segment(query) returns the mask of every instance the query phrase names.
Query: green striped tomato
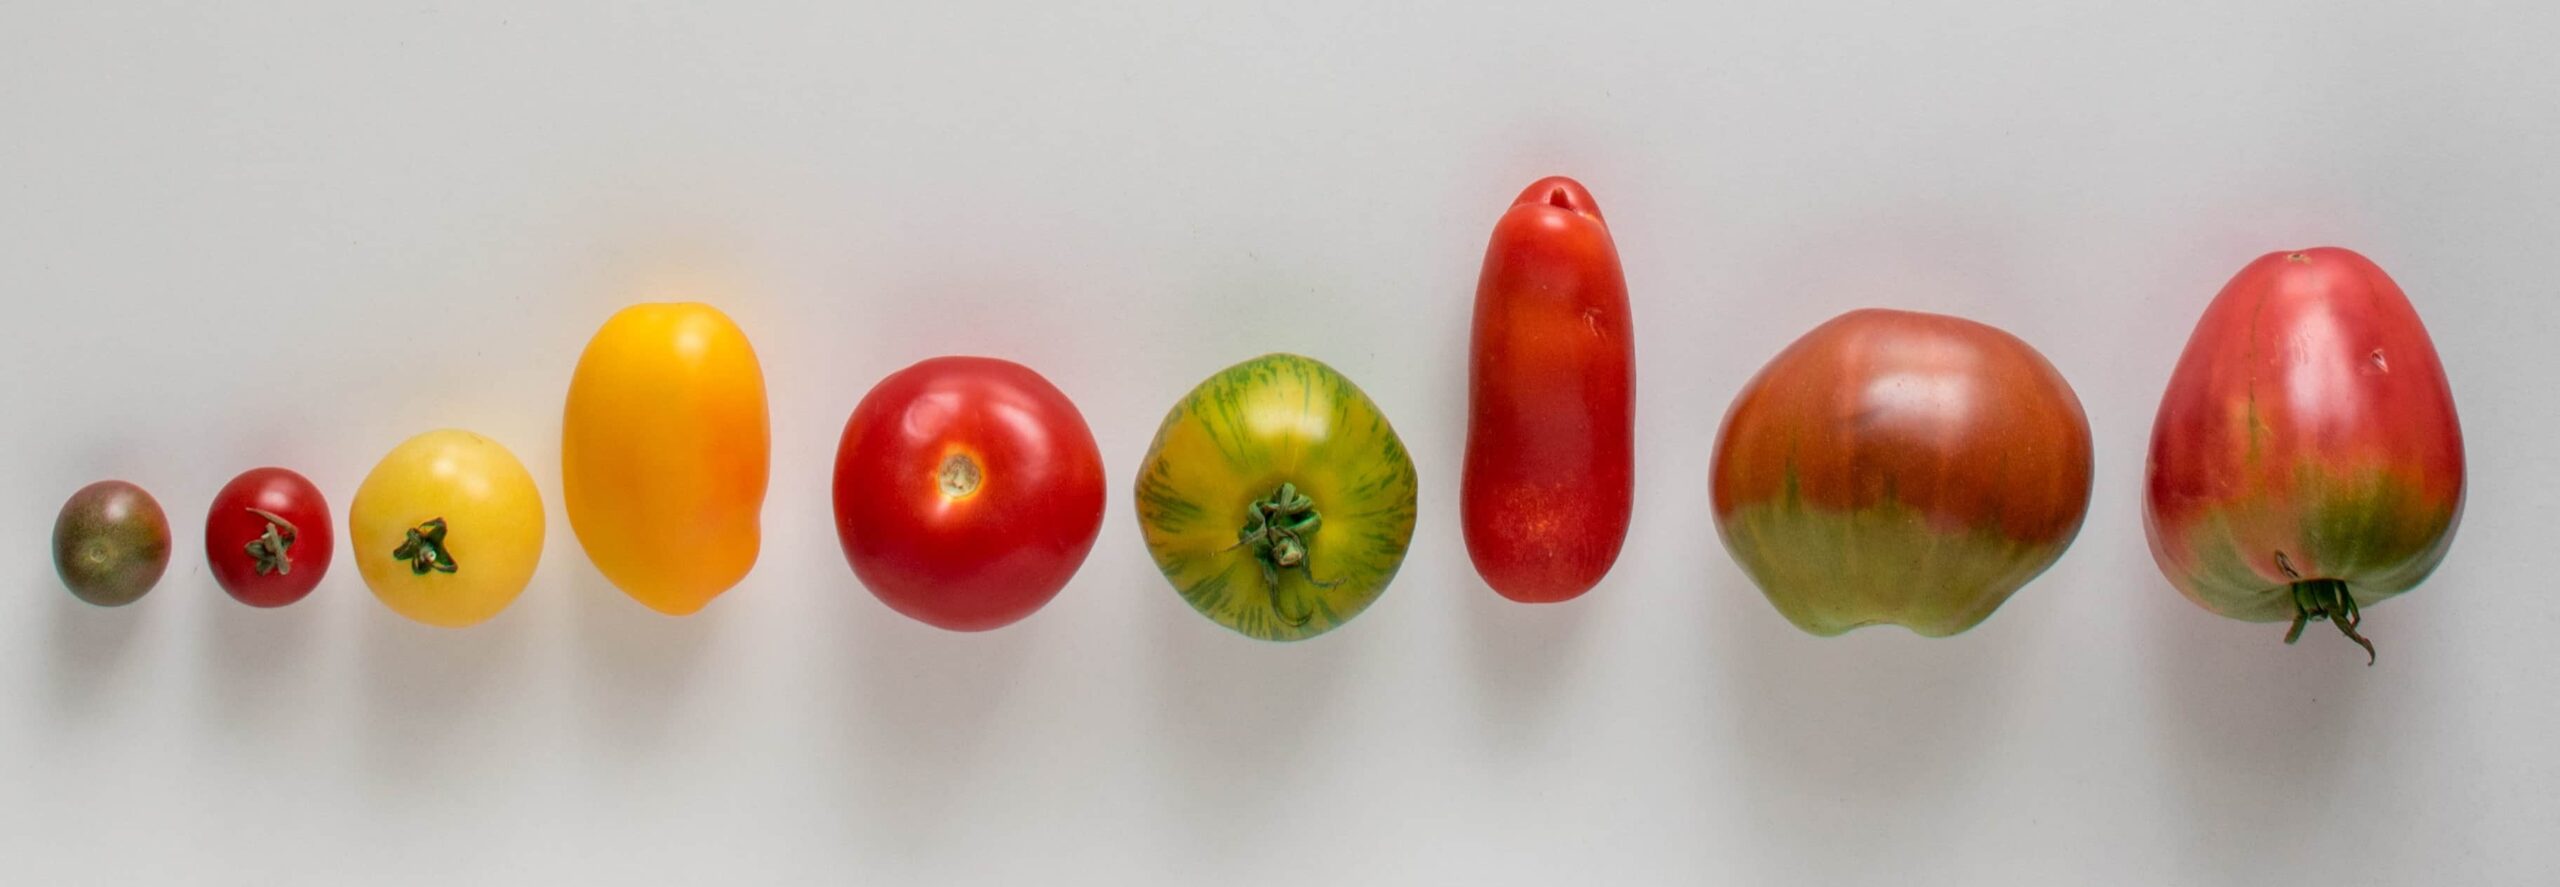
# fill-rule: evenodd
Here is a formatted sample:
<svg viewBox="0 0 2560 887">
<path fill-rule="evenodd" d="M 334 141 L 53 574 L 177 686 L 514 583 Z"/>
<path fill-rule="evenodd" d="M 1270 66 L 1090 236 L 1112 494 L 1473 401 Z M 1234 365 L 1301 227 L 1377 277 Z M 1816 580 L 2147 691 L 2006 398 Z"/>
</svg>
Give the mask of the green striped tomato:
<svg viewBox="0 0 2560 887">
<path fill-rule="evenodd" d="M 1135 496 L 1144 539 L 1161 571 L 1194 609 L 1230 629 L 1261 640 L 1290 641 L 1314 637 L 1346 623 L 1377 600 L 1399 569 L 1411 541 L 1417 513 L 1417 475 L 1399 437 L 1375 403 L 1339 372 L 1311 358 L 1274 353 L 1230 367 L 1197 386 L 1173 408 L 1156 434 L 1142 468 Z"/>
</svg>

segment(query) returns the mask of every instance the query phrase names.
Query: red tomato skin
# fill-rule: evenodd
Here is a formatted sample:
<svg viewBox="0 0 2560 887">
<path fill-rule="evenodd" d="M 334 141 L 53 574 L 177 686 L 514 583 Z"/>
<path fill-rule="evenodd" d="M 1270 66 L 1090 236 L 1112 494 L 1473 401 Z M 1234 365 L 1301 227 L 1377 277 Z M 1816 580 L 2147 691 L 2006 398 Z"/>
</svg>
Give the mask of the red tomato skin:
<svg viewBox="0 0 2560 887">
<path fill-rule="evenodd" d="M 833 487 L 837 531 L 847 560 L 863 583 L 892 610 L 952 632 L 987 631 L 1019 621 L 1051 601 L 1079 569 L 1096 540 L 1105 508 L 1104 473 L 1096 441 L 1072 401 L 1038 373 L 1009 361 L 980 357 L 940 357 L 924 361 L 884 378 L 853 411 L 839 444 Z M 975 467 L 975 488 L 965 496 L 946 495 L 944 481 L 955 454 Z"/>
<path fill-rule="evenodd" d="M 236 601 L 258 608 L 281 607 L 302 600 L 320 584 L 332 561 L 335 547 L 332 514 L 320 490 L 306 477 L 288 469 L 269 467 L 250 470 L 234 478 L 215 496 L 205 522 L 206 555 L 216 583 Z M 293 539 L 287 550 L 290 570 L 259 575 L 258 560 L 246 547 L 266 534 L 270 522 L 250 509 L 262 510 L 290 522 Z"/>
<path fill-rule="evenodd" d="M 1634 366 L 1632 320 L 1624 277 L 1608 226 L 1591 194 L 1571 178 L 1549 176 L 1524 189 L 1494 228 L 1480 276 L 1472 323 L 1468 434 L 1461 489 L 1462 531 L 1476 570 L 1496 592 L 1516 602 L 1564 602 L 1585 594 L 1609 572 L 1620 553 L 1630 523 L 1634 481 Z"/>
<path fill-rule="evenodd" d="M 1961 317 L 1868 307 L 1836 317 L 1794 342 L 1745 385 L 1728 412 L 1716 451 L 1711 503 L 1720 515 L 1744 504 L 1797 496 L 1813 507 L 1844 512 L 1903 502 L 1941 528 L 1976 528 L 2035 545 L 2069 545 L 2085 520 L 2094 477 L 2092 436 L 2076 392 L 2043 355 L 2007 331 Z"/>
<path fill-rule="evenodd" d="M 1786 617 L 1811 633 L 1826 637 L 1871 624 L 1899 624 L 1929 638 L 1958 634 L 1978 624 L 2061 557 L 2084 524 L 2094 480 L 2093 440 L 2082 404 L 2060 372 L 2028 343 L 2005 331 L 1963 318 L 1917 312 L 1861 308 L 1830 320 L 1786 347 L 1744 386 L 1727 412 L 1713 454 L 1710 499 L 1725 547 Z"/>
<path fill-rule="evenodd" d="M 2185 596 L 2214 613 L 2251 621 L 2281 621 L 2297 615 L 2289 588 L 2301 580 L 2342 580 L 2359 604 L 2369 604 L 2414 588 L 2440 563 L 2449 548 L 2465 502 L 2465 459 L 2459 422 L 2442 364 L 2418 315 L 2399 286 L 2369 259 L 2350 250 L 2326 247 L 2266 254 L 2240 271 L 2205 310 L 2171 377 L 2155 422 L 2146 477 L 2145 530 L 2157 564 Z"/>
</svg>

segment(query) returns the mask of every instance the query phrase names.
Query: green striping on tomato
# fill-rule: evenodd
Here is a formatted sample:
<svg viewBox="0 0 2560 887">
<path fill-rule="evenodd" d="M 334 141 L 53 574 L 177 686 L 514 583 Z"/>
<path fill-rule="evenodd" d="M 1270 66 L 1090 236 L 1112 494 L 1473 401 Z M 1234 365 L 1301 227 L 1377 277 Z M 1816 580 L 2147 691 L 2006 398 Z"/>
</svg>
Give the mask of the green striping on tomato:
<svg viewBox="0 0 2560 887">
<path fill-rule="evenodd" d="M 87 485 L 68 499 L 59 511 L 53 534 L 54 556 L 58 574 L 73 595 L 92 605 L 114 607 L 134 603 L 154 588 L 168 565 L 171 548 L 171 531 L 164 510 L 149 493 L 129 482 L 110 480 Z"/>
<path fill-rule="evenodd" d="M 1191 606 L 1212 620 L 1250 637 L 1281 642 L 1315 637 L 1346 623 L 1374 603 L 1398 571 L 1410 544 L 1417 515 L 1417 476 L 1403 444 L 1378 407 L 1348 379 L 1319 361 L 1291 354 L 1272 354 L 1229 367 L 1200 384 L 1175 406 L 1156 433 L 1141 469 L 1135 496 L 1143 536 L 1161 571 Z"/>
<path fill-rule="evenodd" d="M 2211 612 L 2251 622 L 2292 622 L 2286 641 L 2296 641 L 2310 620 L 2328 620 L 2372 655 L 2372 645 L 2357 631 L 2362 608 L 2406 592 L 2426 578 L 2446 557 L 2466 496 L 2463 441 L 2449 385 L 2428 333 L 2403 292 L 2378 266 L 2348 249 L 2320 248 L 2267 254 L 2240 271 L 2204 311 L 2172 375 L 2153 428 L 2144 511 L 2146 532 L 2157 564 L 2183 594 Z"/>
<path fill-rule="evenodd" d="M 1785 617 L 1807 632 L 1827 637 L 1872 624 L 1898 624 L 1928 638 L 1958 634 L 1983 621 L 2015 592 L 2057 560 L 2076 536 L 2087 512 L 2093 474 L 2091 437 L 2081 405 L 2061 375 L 2031 346 L 2002 330 L 1959 318 L 1903 311 L 1863 310 L 1836 317 L 1788 346 L 1748 383 L 1728 412 L 1714 455 L 1712 500 L 1718 528 L 1729 551 Z"/>
</svg>

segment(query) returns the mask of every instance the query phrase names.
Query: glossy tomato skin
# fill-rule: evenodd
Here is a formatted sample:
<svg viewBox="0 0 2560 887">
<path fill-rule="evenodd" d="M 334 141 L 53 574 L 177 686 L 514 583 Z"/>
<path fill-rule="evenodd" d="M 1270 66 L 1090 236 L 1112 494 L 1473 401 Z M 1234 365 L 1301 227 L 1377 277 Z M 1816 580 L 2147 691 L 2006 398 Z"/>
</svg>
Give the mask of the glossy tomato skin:
<svg viewBox="0 0 2560 887">
<path fill-rule="evenodd" d="M 924 361 L 886 377 L 865 396 L 846 423 L 836 458 L 833 490 L 838 538 L 854 572 L 877 597 L 903 615 L 952 631 L 986 631 L 1014 623 L 1048 604 L 1077 572 L 1096 540 L 1105 506 L 1104 473 L 1096 441 L 1073 402 L 1041 375 L 1017 363 L 985 357 L 941 357 Z"/>
<path fill-rule="evenodd" d="M 303 475 L 284 468 L 269 467 L 250 470 L 234 478 L 214 497 L 205 522 L 205 551 L 216 584 L 240 603 L 262 608 L 280 607 L 302 600 L 322 581 L 333 559 L 335 544 L 332 513 L 318 488 Z"/>
<path fill-rule="evenodd" d="M 744 332 L 722 312 L 702 303 L 656 303 L 631 306 L 610 317 L 589 342 L 578 362 L 566 401 L 561 454 L 563 495 L 572 530 L 599 572 L 638 602 L 667 615 L 690 615 L 744 579 L 760 556 L 762 510 L 769 477 L 770 441 L 766 389 L 758 357 Z"/>
<path fill-rule="evenodd" d="M 1869 309 L 1836 317 L 1790 345 L 1749 382 L 1726 416 L 1714 457 L 1712 501 L 1723 542 L 1783 615 L 1811 634 L 1829 636 L 1870 624 L 1900 624 L 1925 637 L 1948 636 L 1979 624 L 2013 593 L 2060 558 L 2085 519 L 2092 481 L 2091 437 L 2082 407 L 2064 378 L 2033 348 L 2002 330 L 1956 317 Z"/>
<path fill-rule="evenodd" d="M 1634 484 L 1634 373 L 1632 320 L 1624 279 L 1608 227 L 1591 195 L 1573 179 L 1550 176 L 1525 189 L 1498 223 L 1488 246 L 1476 296 L 1470 356 L 1469 425 L 1461 493 L 1462 530 L 1479 575 L 1499 594 L 1520 602 L 1558 602 L 1581 596 L 1607 575 L 1619 554 L 1631 519 Z"/>
<path fill-rule="evenodd" d="M 2404 593 L 2427 577 L 2447 554 L 2465 503 L 2465 451 L 2451 390 L 2428 333 L 2402 290 L 2373 262 L 2347 249 L 2321 248 L 2266 254 L 2239 272 L 2205 310 L 2172 375 L 2154 425 L 2146 480 L 2145 527 L 2157 565 L 2187 598 L 2219 615 L 2263 623 L 2305 616 L 2293 590 L 2306 582 L 2343 583 L 2350 611 Z"/>
<path fill-rule="evenodd" d="M 1296 641 L 1323 635 L 1361 614 L 1383 594 L 1404 561 L 1416 525 L 1418 480 L 1402 441 L 1374 402 L 1346 377 L 1319 361 L 1293 354 L 1271 354 L 1227 368 L 1198 385 L 1170 411 L 1151 442 L 1134 492 L 1142 536 L 1162 574 L 1196 611 L 1233 631 L 1261 640 Z"/>
<path fill-rule="evenodd" d="M 128 481 L 110 480 L 95 482 L 74 493 L 60 509 L 53 531 L 53 550 L 58 575 L 74 597 L 100 607 L 119 607 L 135 602 L 152 590 L 165 573 L 171 550 L 171 532 L 164 510 L 149 493 Z"/>
<path fill-rule="evenodd" d="M 507 608 L 528 585 L 538 566 L 546 534 L 546 516 L 537 487 L 522 462 L 498 442 L 469 431 L 446 429 L 416 435 L 393 449 L 365 476 L 350 505 L 347 520 L 351 557 L 370 590 L 390 609 L 415 621 L 439 627 L 463 628 L 488 620 Z"/>
</svg>

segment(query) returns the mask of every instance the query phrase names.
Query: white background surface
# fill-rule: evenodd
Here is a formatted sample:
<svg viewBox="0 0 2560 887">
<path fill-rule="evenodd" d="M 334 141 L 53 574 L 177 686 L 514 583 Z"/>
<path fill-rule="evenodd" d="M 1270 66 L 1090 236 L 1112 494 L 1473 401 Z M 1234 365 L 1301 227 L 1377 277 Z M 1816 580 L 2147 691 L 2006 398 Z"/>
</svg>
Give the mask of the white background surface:
<svg viewBox="0 0 2560 887">
<path fill-rule="evenodd" d="M 2560 875 L 2560 607 L 2553 604 L 2555 233 L 2560 231 L 2560 21 L 2541 3 L 1759 3 L 1131 4 L 1105 12 L 1047 4 L 486 4 L 486 8 L 12 2 L 0 11 L 0 577 L 0 865 L 13 883 L 574 881 L 1116 883 L 2545 883 Z M 1789 628 L 1723 555 L 1702 507 L 1710 437 L 1732 392 L 1780 345 L 1836 312 L 1871 304 L 1956 312 L 2007 327 L 2046 350 L 2086 400 L 2100 459 L 2092 516 L 2070 555 L 1976 631 L 1941 642 L 1883 628 L 1820 641 Z M 2360 248 L 2399 278 L 2433 329 L 2464 413 L 2475 485 L 2459 544 L 2427 587 L 2367 613 L 2380 665 L 2321 627 L 2288 649 L 2278 627 L 2217 620 L 2179 598 L 2150 565 L 2137 517 L 2149 417 L 2191 321 L 2226 278 L 2258 253 L 2320 243 Z M 1559 171 L 1586 181 L 1612 221 L 1639 316 L 1640 513 L 1617 573 L 1580 603 L 1535 609 L 1501 602 L 1473 576 L 1455 522 L 1469 300 L 1488 229 L 1519 187 Z M 1125 488 L 1161 412 L 1200 377 L 1246 356 L 1285 348 L 1321 357 L 1362 383 L 1397 422 L 1424 475 L 1423 520 L 1405 572 L 1378 606 L 1344 631 L 1294 647 L 1247 643 L 1193 614 L 1150 568 Z M 898 618 L 858 587 L 835 547 L 825 491 L 840 422 L 877 377 L 949 351 L 1003 355 L 1037 367 L 1082 403 L 1113 471 L 1109 521 L 1079 580 L 1035 619 L 989 636 L 950 636 Z M 614 308 L 667 295 L 716 299 L 756 337 L 774 396 L 775 467 L 763 564 L 699 618 L 659 618 L 600 582 L 557 508 L 557 413 L 577 349 Z M 462 633 L 413 626 L 375 603 L 345 560 L 310 601 L 269 613 L 230 603 L 200 566 L 204 503 L 235 471 L 275 462 L 308 472 L 342 509 L 371 463 L 408 434 L 451 424 L 506 441 L 544 483 L 555 531 L 536 585 L 501 619 Z M 137 607 L 94 611 L 59 590 L 44 541 L 61 498 L 107 475 L 140 481 L 170 508 L 180 544 L 170 577 Z"/>
</svg>

